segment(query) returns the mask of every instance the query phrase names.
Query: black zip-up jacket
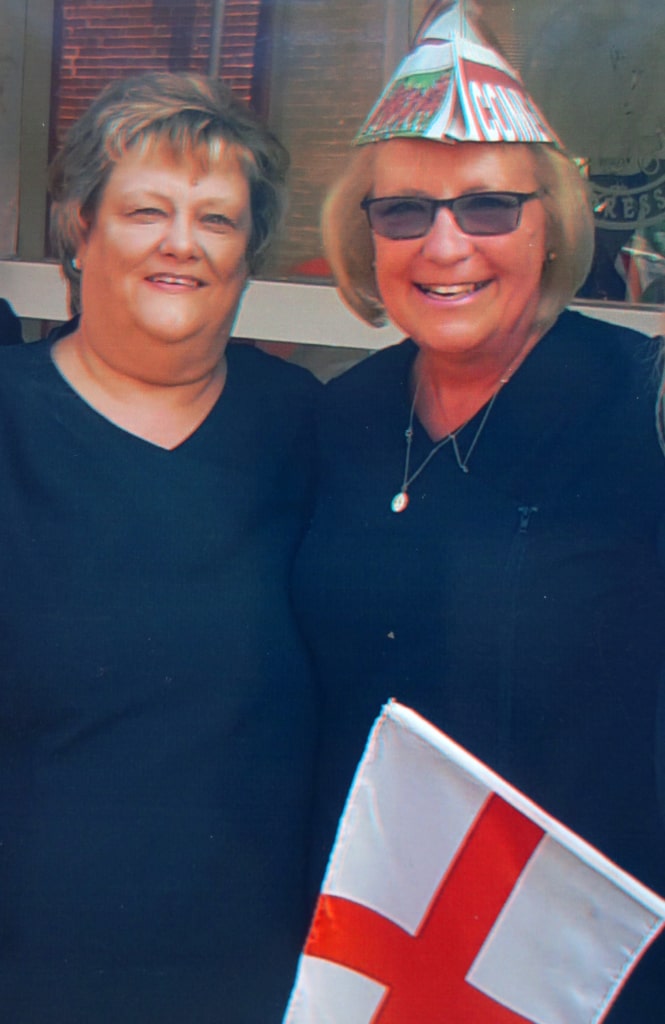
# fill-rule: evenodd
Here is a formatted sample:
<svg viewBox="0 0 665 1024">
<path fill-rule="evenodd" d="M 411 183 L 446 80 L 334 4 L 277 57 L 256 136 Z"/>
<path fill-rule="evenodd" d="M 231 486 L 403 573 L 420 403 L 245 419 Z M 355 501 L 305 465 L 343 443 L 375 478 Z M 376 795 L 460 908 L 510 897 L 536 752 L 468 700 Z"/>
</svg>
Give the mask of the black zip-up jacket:
<svg viewBox="0 0 665 1024">
<path fill-rule="evenodd" d="M 296 601 L 325 700 L 316 876 L 320 874 L 342 803 L 371 724 L 385 701 L 392 696 L 421 713 L 628 871 L 665 896 L 665 832 L 658 802 L 657 687 L 665 649 L 665 460 L 659 448 L 654 423 L 657 345 L 643 336 L 567 311 L 537 345 L 498 396 L 464 474 L 450 445 L 444 445 L 410 487 L 410 505 L 399 515 L 389 505 L 402 482 L 410 401 L 406 382 L 416 349 L 411 340 L 378 353 L 329 385 L 324 396 L 320 428 L 320 490 L 316 514 L 296 567 Z M 665 970 L 645 964 L 636 973 L 610 1017 L 611 1023 L 661 1021 L 665 999 Z M 416 421 L 411 458 L 412 472 L 424 461 L 433 444 Z M 462 461 L 475 436 L 483 409 L 458 438 Z M 663 959 L 658 942 L 647 960 Z"/>
</svg>

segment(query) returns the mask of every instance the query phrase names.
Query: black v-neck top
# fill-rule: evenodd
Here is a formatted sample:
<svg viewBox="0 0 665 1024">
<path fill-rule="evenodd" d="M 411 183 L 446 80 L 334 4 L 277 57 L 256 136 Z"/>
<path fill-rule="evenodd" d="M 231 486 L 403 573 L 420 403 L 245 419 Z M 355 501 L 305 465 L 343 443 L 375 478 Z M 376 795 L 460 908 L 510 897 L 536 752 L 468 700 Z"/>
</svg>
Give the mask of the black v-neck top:
<svg viewBox="0 0 665 1024">
<path fill-rule="evenodd" d="M 198 430 L 170 452 L 119 429 L 87 405 L 59 375 L 46 342 L 0 351 L 0 1005 L 3 1019 L 16 1024 L 149 1024 L 279 1022 L 307 921 L 302 882 L 316 713 L 306 663 L 286 593 L 291 563 L 308 513 L 312 474 L 312 413 L 317 385 L 308 374 L 245 346 L 229 346 L 225 391 Z"/>
</svg>

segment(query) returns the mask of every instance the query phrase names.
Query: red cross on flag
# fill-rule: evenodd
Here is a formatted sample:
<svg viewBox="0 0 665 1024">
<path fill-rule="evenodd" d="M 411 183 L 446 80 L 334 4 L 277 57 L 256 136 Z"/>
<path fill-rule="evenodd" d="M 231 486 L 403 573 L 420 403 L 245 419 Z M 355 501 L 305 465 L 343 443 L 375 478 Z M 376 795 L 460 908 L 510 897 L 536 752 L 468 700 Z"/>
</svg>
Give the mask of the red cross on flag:
<svg viewBox="0 0 665 1024">
<path fill-rule="evenodd" d="M 585 1024 L 601 1022 L 636 962 L 665 925 L 665 902 L 548 815 L 414 712 L 392 701 L 375 724 L 348 798 L 285 1019 L 285 1024 L 414 1024 Z"/>
</svg>

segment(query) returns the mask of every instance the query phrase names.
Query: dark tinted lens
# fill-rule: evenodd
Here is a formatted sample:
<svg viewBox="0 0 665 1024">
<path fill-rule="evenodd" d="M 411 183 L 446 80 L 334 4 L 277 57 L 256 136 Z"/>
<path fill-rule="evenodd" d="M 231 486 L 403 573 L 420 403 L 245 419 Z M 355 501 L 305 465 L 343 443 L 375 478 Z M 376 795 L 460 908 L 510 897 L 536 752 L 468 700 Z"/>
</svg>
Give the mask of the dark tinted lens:
<svg viewBox="0 0 665 1024">
<path fill-rule="evenodd" d="M 488 235 L 509 233 L 515 230 L 519 224 L 521 205 L 519 198 L 513 195 L 498 193 L 487 193 L 458 198 L 455 203 L 454 213 L 461 230 L 469 234 Z"/>
<path fill-rule="evenodd" d="M 402 239 L 418 237 L 426 234 L 431 225 L 433 217 L 433 209 L 431 201 L 424 199 L 402 197 L 393 199 L 389 198 L 372 202 L 369 206 L 370 225 L 374 231 L 383 236 L 392 239 Z"/>
</svg>

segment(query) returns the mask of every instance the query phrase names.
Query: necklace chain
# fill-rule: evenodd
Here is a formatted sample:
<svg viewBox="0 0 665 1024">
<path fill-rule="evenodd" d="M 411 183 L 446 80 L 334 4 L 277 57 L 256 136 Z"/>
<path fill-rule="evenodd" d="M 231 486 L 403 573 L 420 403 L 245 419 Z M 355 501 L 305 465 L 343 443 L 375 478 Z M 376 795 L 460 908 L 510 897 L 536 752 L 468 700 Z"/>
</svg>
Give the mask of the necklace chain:
<svg viewBox="0 0 665 1024">
<path fill-rule="evenodd" d="M 476 432 L 463 459 L 459 451 L 458 437 L 470 422 L 473 416 L 436 443 L 421 464 L 413 473 L 409 474 L 415 412 L 419 389 L 420 380 L 416 385 L 410 411 L 408 427 L 405 433 L 406 447 L 403 479 L 401 487 L 391 500 L 392 512 L 399 513 L 405 510 L 409 503 L 408 488 L 420 475 L 439 450 L 447 444 L 451 443 L 457 464 L 462 473 L 469 474 L 469 461 L 478 443 L 499 392 L 509 381 L 537 339 L 531 337 L 518 353 L 515 359 L 504 372 L 500 378 L 497 386 L 487 404 Z"/>
<path fill-rule="evenodd" d="M 408 427 L 405 432 L 406 447 L 403 480 L 399 492 L 395 494 L 391 501 L 392 512 L 399 513 L 405 510 L 409 503 L 408 488 L 420 475 L 439 450 L 447 444 L 451 443 L 458 467 L 465 474 L 469 473 L 468 464 L 483 431 L 497 396 L 504 382 L 503 379 L 486 406 L 483 416 L 464 458 L 461 457 L 458 442 L 458 437 L 471 420 L 466 421 L 454 431 L 450 433 L 436 443 L 423 461 L 414 472 L 410 474 L 410 460 L 414 432 L 413 427 L 418 390 L 417 387 L 411 405 Z"/>
</svg>

